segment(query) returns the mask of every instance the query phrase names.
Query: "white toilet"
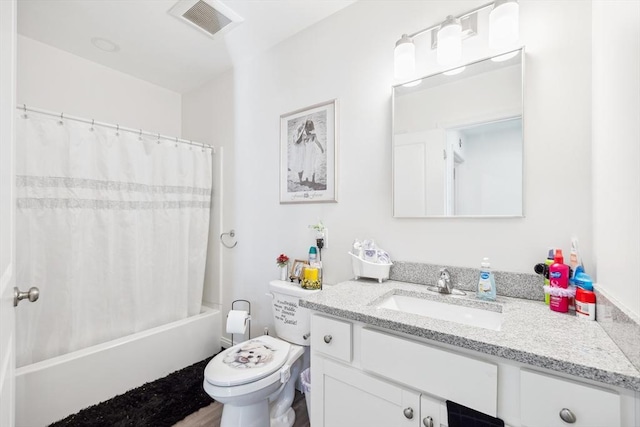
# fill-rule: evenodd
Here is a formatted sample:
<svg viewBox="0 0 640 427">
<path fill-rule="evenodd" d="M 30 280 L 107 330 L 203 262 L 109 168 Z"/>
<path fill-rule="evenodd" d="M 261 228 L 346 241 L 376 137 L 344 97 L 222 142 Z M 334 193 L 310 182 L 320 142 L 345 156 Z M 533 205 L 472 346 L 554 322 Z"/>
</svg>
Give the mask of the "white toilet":
<svg viewBox="0 0 640 427">
<path fill-rule="evenodd" d="M 204 371 L 204 390 L 215 400 L 223 404 L 221 427 L 291 427 L 295 420 L 295 414 L 291 406 L 294 398 L 295 384 L 300 372 L 309 365 L 309 344 L 310 318 L 308 309 L 298 306 L 299 299 L 317 291 L 306 290 L 293 283 L 274 280 L 270 282 L 269 287 L 276 333 L 279 338 L 264 335 L 241 343 L 223 351 L 210 361 Z"/>
</svg>

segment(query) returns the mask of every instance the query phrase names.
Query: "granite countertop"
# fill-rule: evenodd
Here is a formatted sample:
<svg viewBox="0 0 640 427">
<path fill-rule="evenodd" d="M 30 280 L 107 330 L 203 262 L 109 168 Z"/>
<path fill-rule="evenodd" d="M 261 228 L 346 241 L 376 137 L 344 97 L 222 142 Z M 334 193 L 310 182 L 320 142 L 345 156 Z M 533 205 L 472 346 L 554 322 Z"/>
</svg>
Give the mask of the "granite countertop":
<svg viewBox="0 0 640 427">
<path fill-rule="evenodd" d="M 344 282 L 327 288 L 299 301 L 301 306 L 323 313 L 467 349 L 628 389 L 640 391 L 640 373 L 630 362 L 597 322 L 580 319 L 575 316 L 553 312 L 542 302 L 498 296 L 495 303 L 480 301 L 472 295 L 465 297 L 454 297 L 450 295 L 440 295 L 426 290 L 424 285 L 417 285 L 403 282 L 389 281 L 380 284 L 374 281 L 363 280 Z M 464 325 L 413 314 L 374 307 L 378 301 L 394 293 L 419 297 L 496 311 L 502 310 L 503 321 L 499 331 Z"/>
</svg>

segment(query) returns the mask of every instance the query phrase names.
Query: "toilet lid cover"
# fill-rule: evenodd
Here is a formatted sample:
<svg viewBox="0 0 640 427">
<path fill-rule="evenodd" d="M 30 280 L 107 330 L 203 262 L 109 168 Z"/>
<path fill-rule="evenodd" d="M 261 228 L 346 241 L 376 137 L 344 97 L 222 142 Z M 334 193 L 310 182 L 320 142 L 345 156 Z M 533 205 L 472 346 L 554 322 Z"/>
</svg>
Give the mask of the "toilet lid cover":
<svg viewBox="0 0 640 427">
<path fill-rule="evenodd" d="M 266 335 L 240 343 L 220 353 L 211 360 L 205 369 L 205 380 L 211 384 L 219 386 L 231 386 L 249 383 L 268 376 L 283 366 L 288 356 L 290 348 L 290 343 Z"/>
</svg>

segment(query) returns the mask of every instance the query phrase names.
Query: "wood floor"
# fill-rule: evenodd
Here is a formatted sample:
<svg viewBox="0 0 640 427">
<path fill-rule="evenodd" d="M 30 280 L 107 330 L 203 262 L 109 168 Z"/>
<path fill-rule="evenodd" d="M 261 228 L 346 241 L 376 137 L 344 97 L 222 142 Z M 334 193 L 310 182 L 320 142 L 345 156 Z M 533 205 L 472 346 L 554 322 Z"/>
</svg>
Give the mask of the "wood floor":
<svg viewBox="0 0 640 427">
<path fill-rule="evenodd" d="M 222 403 L 214 402 L 211 404 L 188 416 L 180 422 L 176 423 L 173 427 L 219 427 L 222 413 Z M 296 414 L 296 418 L 293 427 L 310 427 L 304 395 L 297 390 L 295 396 L 292 406 Z"/>
</svg>

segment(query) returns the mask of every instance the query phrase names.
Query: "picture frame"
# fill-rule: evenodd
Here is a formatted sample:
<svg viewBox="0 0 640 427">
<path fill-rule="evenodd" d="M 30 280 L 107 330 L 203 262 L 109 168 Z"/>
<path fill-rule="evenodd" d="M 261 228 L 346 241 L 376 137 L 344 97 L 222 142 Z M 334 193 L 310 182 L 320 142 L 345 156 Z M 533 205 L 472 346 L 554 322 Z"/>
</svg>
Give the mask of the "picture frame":
<svg viewBox="0 0 640 427">
<path fill-rule="evenodd" d="M 317 104 L 281 115 L 280 121 L 280 204 L 295 203 L 337 202 L 337 147 L 338 143 L 337 132 L 337 99 Z"/>
<path fill-rule="evenodd" d="M 305 260 L 295 259 L 293 263 L 292 264 L 289 276 L 290 281 L 293 282 L 296 280 L 300 281 L 302 278 L 301 276 L 304 265 L 308 265 L 308 261 Z"/>
</svg>

